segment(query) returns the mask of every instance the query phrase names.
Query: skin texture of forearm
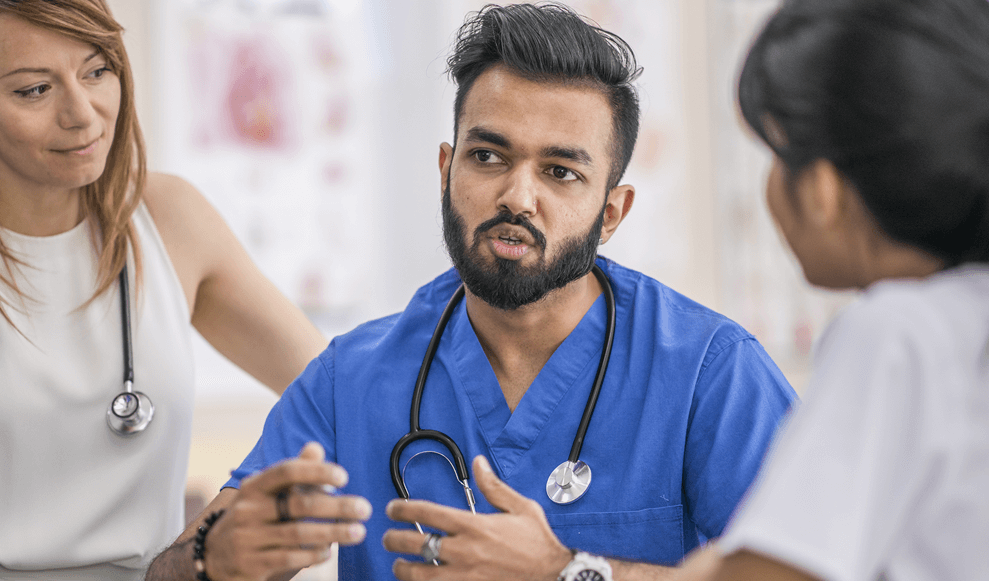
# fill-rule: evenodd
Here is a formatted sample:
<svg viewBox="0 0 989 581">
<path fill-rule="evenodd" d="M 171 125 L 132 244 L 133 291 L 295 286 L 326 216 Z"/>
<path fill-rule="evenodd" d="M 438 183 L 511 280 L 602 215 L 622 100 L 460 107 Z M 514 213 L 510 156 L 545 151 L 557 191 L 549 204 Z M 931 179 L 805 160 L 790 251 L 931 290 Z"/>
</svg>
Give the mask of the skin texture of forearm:
<svg viewBox="0 0 989 581">
<path fill-rule="evenodd" d="M 672 567 L 625 561 L 613 559 L 608 559 L 612 569 L 613 577 L 614 581 L 663 581 L 676 579 L 679 569 Z"/>
<path fill-rule="evenodd" d="M 196 574 L 193 563 L 192 552 L 193 539 L 188 539 L 173 545 L 158 555 L 152 562 L 146 574 L 145 581 L 165 581 L 188 580 L 194 579 Z"/>
</svg>

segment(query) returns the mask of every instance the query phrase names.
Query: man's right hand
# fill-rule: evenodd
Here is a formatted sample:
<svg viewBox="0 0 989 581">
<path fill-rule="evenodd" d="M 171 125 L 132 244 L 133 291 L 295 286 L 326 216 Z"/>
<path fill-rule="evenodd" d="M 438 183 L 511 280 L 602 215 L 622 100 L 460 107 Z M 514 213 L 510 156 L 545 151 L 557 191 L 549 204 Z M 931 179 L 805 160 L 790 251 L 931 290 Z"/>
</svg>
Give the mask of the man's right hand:
<svg viewBox="0 0 989 581">
<path fill-rule="evenodd" d="M 297 458 L 281 462 L 242 481 L 240 490 L 224 489 L 172 546 L 156 558 L 148 572 L 147 580 L 194 578 L 192 539 L 206 516 L 222 508 L 226 511 L 215 523 L 206 536 L 204 564 L 208 575 L 214 581 L 267 579 L 304 568 L 329 559 L 331 544 L 354 545 L 363 541 L 367 531 L 361 522 L 367 520 L 371 513 L 370 503 L 363 497 L 325 494 L 321 489 L 324 485 L 340 488 L 347 483 L 347 472 L 339 466 L 324 461 L 324 451 L 318 443 L 308 443 Z M 291 488 L 283 507 L 292 520 L 279 520 L 278 493 Z"/>
</svg>

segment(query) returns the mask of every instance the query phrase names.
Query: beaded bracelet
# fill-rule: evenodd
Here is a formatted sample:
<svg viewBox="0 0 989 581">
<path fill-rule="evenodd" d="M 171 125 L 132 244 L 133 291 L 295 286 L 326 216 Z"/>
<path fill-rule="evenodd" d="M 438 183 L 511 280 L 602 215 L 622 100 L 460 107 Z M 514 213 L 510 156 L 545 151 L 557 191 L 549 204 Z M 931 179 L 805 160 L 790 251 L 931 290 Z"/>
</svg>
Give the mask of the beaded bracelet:
<svg viewBox="0 0 989 581">
<path fill-rule="evenodd" d="M 225 511 L 222 509 L 214 512 L 206 518 L 205 523 L 198 528 L 194 541 L 193 555 L 194 565 L 196 572 L 196 579 L 199 581 L 211 581 L 205 569 L 205 563 L 204 559 L 205 553 L 205 540 L 207 534 L 215 523 Z"/>
</svg>

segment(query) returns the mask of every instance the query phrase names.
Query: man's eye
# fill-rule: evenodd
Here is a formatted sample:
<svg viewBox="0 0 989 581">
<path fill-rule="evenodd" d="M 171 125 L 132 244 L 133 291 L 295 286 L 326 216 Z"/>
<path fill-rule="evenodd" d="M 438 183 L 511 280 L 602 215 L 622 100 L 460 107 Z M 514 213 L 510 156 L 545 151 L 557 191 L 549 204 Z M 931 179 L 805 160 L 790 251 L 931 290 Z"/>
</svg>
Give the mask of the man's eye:
<svg viewBox="0 0 989 581">
<path fill-rule="evenodd" d="M 554 178 L 563 181 L 572 181 L 578 179 L 577 175 L 572 171 L 567 168 L 560 166 L 555 166 L 551 168 L 551 172 Z"/>
<path fill-rule="evenodd" d="M 497 163 L 501 161 L 500 157 L 496 154 L 488 150 L 479 150 L 472 153 L 472 154 L 479 162 L 487 164 L 488 163 Z"/>
</svg>

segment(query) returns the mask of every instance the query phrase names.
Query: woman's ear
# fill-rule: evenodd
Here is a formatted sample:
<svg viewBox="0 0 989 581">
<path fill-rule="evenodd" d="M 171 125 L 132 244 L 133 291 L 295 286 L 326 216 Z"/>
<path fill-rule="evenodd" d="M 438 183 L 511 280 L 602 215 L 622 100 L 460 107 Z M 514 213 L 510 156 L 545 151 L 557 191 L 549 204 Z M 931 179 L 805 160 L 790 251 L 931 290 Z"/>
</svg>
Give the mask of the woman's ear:
<svg viewBox="0 0 989 581">
<path fill-rule="evenodd" d="M 850 186 L 835 166 L 828 160 L 818 159 L 800 173 L 796 186 L 801 212 L 804 218 L 811 221 L 815 226 L 827 230 L 842 226 L 848 217 L 847 213 L 850 207 L 849 195 L 855 195 Z"/>
</svg>

